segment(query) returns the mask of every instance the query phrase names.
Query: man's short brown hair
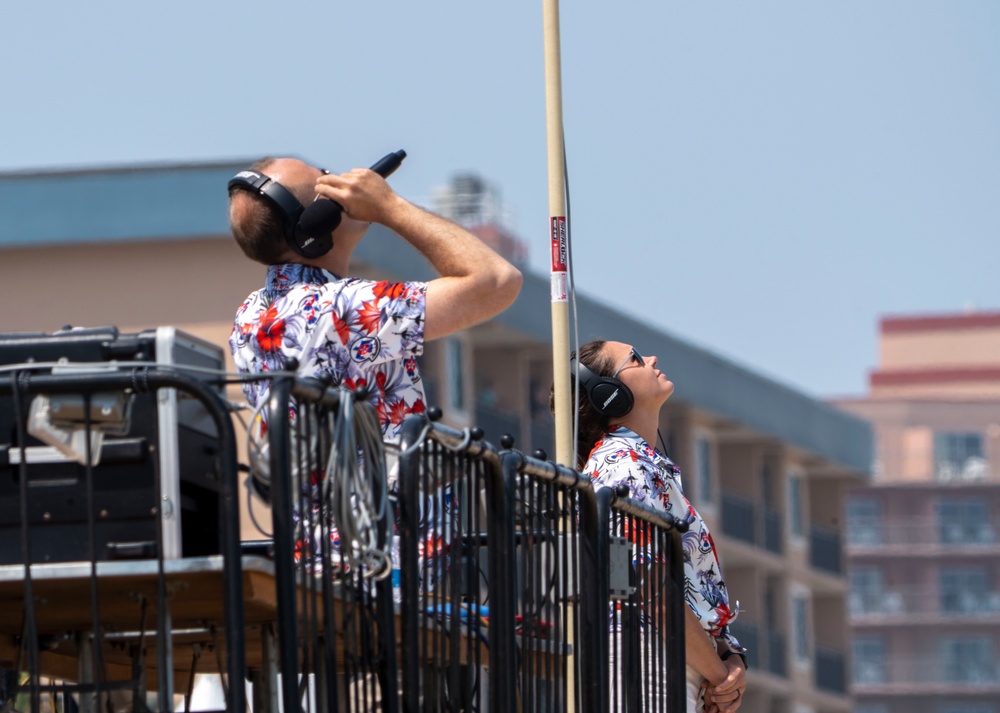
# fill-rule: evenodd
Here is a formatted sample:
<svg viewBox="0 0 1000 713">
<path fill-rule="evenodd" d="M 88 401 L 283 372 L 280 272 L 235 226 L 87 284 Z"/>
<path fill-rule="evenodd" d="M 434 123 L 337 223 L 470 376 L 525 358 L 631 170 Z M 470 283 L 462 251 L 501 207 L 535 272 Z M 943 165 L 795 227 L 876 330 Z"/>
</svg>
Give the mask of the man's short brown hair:
<svg viewBox="0 0 1000 713">
<path fill-rule="evenodd" d="M 289 260 L 289 250 L 285 237 L 285 219 L 279 208 L 257 193 L 247 188 L 235 186 L 229 190 L 229 219 L 231 231 L 238 245 L 249 258 L 265 265 L 280 264 Z M 255 162 L 249 169 L 263 173 L 276 160 L 271 157 L 265 157 Z"/>
</svg>

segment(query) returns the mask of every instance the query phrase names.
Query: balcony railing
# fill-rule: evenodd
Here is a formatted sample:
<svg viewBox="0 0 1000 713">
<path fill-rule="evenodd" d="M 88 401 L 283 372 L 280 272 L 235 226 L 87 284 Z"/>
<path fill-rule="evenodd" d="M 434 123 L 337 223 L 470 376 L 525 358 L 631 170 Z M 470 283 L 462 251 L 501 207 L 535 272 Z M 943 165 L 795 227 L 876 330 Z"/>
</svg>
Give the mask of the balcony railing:
<svg viewBox="0 0 1000 713">
<path fill-rule="evenodd" d="M 849 544 L 856 547 L 868 547 L 890 545 L 946 545 L 952 547 L 970 548 L 996 545 L 1000 539 L 997 535 L 996 528 L 992 521 L 941 521 L 935 518 L 897 519 L 867 518 L 856 518 L 849 521 L 846 532 Z"/>
<path fill-rule="evenodd" d="M 852 616 L 887 615 L 922 615 L 965 616 L 1000 615 L 1000 591 L 986 591 L 954 588 L 939 590 L 924 588 L 905 588 L 883 589 L 871 588 L 852 591 L 849 597 L 849 609 Z"/>
<path fill-rule="evenodd" d="M 753 502 L 741 497 L 725 494 L 722 498 L 722 530 L 724 534 L 752 544 L 757 544 L 755 507 Z"/>
<path fill-rule="evenodd" d="M 843 570 L 842 566 L 841 545 L 839 532 L 816 527 L 810 529 L 810 562 L 813 567 L 836 574 L 841 574 Z"/>
<path fill-rule="evenodd" d="M 868 660 L 857 658 L 853 661 L 853 685 L 856 690 L 885 685 L 904 684 L 910 686 L 917 684 L 944 685 L 952 684 L 961 687 L 964 693 L 974 691 L 978 688 L 1000 688 L 1000 671 L 995 660 L 985 657 L 970 657 L 963 659 L 922 656 L 910 658 L 895 658 L 888 660 L 884 657 Z"/>
<path fill-rule="evenodd" d="M 845 661 L 844 655 L 838 651 L 817 647 L 815 653 L 815 681 L 817 688 L 834 693 L 843 693 L 847 692 Z"/>
</svg>

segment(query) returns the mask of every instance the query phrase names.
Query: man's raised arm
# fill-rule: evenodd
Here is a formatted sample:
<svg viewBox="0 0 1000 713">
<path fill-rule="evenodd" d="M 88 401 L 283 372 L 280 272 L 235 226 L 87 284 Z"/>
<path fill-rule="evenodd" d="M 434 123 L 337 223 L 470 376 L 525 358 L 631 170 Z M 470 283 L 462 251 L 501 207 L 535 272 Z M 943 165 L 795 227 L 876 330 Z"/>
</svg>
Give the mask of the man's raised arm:
<svg viewBox="0 0 1000 713">
<path fill-rule="evenodd" d="M 425 256 L 440 276 L 427 284 L 425 339 L 430 340 L 442 337 L 491 318 L 511 305 L 517 297 L 523 279 L 519 270 L 461 226 L 423 210 L 395 194 L 382 178 L 368 169 L 355 169 L 345 174 L 321 176 L 316 185 L 317 193 L 340 203 L 351 217 L 360 220 L 380 223 L 400 235 Z"/>
</svg>

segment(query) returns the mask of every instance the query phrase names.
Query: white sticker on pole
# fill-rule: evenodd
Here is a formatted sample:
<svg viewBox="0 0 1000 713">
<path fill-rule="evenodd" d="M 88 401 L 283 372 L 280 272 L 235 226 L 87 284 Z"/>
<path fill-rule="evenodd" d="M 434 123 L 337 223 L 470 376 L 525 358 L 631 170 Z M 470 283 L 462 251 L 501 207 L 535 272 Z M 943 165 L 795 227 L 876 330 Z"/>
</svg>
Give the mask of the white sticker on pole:
<svg viewBox="0 0 1000 713">
<path fill-rule="evenodd" d="M 566 218 L 562 216 L 550 217 L 551 237 L 551 302 L 568 302 L 568 247 Z"/>
</svg>

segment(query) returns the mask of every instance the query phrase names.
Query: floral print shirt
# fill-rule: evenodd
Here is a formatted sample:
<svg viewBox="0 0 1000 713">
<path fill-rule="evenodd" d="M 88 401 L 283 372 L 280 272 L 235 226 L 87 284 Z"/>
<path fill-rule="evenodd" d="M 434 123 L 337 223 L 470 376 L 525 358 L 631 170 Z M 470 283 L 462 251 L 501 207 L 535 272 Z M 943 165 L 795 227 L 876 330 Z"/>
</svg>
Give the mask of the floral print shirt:
<svg viewBox="0 0 1000 713">
<path fill-rule="evenodd" d="M 714 639 L 722 641 L 728 649 L 738 652 L 744 651 L 727 626 L 738 614 L 738 602 L 731 608 L 712 536 L 703 520 L 683 494 L 680 470 L 669 458 L 653 448 L 634 432 L 622 426 L 614 426 L 607 435 L 596 443 L 583 470 L 595 483 L 595 487 L 626 485 L 633 500 L 667 513 L 689 524 L 689 530 L 682 535 L 685 581 L 685 599 L 705 629 Z"/>
<path fill-rule="evenodd" d="M 342 278 L 318 267 L 299 264 L 269 265 L 265 287 L 251 294 L 238 310 L 229 342 L 235 363 L 241 372 L 257 373 L 284 369 L 290 357 L 299 360 L 299 376 L 318 376 L 326 372 L 333 375 L 335 383 L 351 388 L 368 386 L 370 403 L 377 409 L 385 440 L 397 440 L 404 417 L 425 411 L 425 398 L 416 359 L 423 352 L 426 297 L 425 282 L 377 282 L 356 278 Z M 263 381 L 244 384 L 244 393 L 254 408 L 266 400 L 270 383 Z"/>
</svg>

